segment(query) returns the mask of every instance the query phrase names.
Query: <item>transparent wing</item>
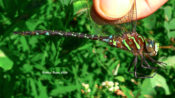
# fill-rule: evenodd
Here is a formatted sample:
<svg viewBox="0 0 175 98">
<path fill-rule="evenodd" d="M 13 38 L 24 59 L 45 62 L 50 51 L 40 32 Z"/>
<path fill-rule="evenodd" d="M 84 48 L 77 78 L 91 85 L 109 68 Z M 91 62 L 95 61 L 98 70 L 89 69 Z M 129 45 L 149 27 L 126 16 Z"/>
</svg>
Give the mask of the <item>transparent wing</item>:
<svg viewBox="0 0 175 98">
<path fill-rule="evenodd" d="M 84 15 L 85 20 L 86 18 L 86 23 L 84 24 L 86 27 L 88 31 L 89 32 L 93 34 L 106 35 L 112 35 L 110 34 L 117 35 L 122 35 L 123 33 L 134 32 L 136 31 L 136 24 L 137 20 L 136 22 L 137 17 L 136 6 L 136 0 L 133 0 L 133 2 L 132 6 L 130 10 L 126 15 L 122 17 L 118 20 L 111 22 L 105 22 L 105 25 L 99 25 L 94 22 L 91 17 L 90 12 L 92 5 L 92 0 L 74 0 L 74 6 L 75 4 L 77 5 L 73 7 L 77 7 L 78 3 L 77 2 L 81 3 L 80 4 L 79 7 L 80 7 L 78 11 L 77 9 L 76 15 L 77 13 L 77 16 Z M 80 6 L 81 5 L 81 8 Z"/>
<path fill-rule="evenodd" d="M 92 19 L 90 15 L 90 12 L 92 4 L 92 0 L 73 0 L 73 3 L 75 16 L 78 20 L 76 21 L 80 21 L 78 22 L 84 26 L 81 26 L 86 28 L 88 33 L 94 34 L 98 34 L 100 35 L 99 31 L 100 33 L 101 31 L 101 25 L 97 25 Z"/>
<path fill-rule="evenodd" d="M 85 25 L 84 26 L 82 26 L 86 28 L 88 33 L 98 35 L 107 35 L 103 32 L 110 31 L 109 27 L 111 26 L 106 27 L 108 26 L 104 25 L 106 26 L 102 25 L 99 25 L 95 23 L 91 17 L 91 8 L 93 3 L 92 0 L 74 0 L 73 2 L 74 8 L 74 12 L 76 17 L 79 18 L 81 17 L 81 20 L 77 20 L 83 24 L 81 25 Z M 104 29 L 107 27 L 107 30 Z"/>
<path fill-rule="evenodd" d="M 131 17 L 132 20 L 131 21 L 132 28 L 131 31 L 136 32 L 137 18 L 137 13 L 136 0 L 134 0 L 133 6 L 131 10 L 132 19 Z"/>
<path fill-rule="evenodd" d="M 136 32 L 137 17 L 136 2 L 136 0 L 133 0 L 133 2 L 132 6 L 130 10 L 126 15 L 122 17 L 118 20 L 115 21 L 111 23 L 106 22 L 108 23 L 106 24 L 114 24 L 114 25 L 117 29 L 119 32 L 115 32 L 121 34 L 125 33 Z"/>
</svg>

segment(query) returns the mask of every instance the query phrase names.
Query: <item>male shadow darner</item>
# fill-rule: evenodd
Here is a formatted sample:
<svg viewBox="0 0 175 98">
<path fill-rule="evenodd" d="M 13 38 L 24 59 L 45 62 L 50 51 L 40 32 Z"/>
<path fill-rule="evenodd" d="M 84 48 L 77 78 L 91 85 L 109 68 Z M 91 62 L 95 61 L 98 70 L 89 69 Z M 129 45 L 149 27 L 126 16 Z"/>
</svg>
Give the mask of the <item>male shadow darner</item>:
<svg viewBox="0 0 175 98">
<path fill-rule="evenodd" d="M 72 37 L 89 39 L 94 40 L 99 40 L 108 43 L 110 46 L 118 48 L 125 50 L 130 51 L 135 57 L 129 67 L 128 70 L 130 72 L 131 67 L 134 66 L 134 76 L 137 78 L 150 78 L 154 76 L 155 74 L 152 76 L 138 76 L 137 71 L 138 59 L 139 55 L 141 59 L 141 67 L 147 69 L 157 69 L 156 67 L 152 67 L 147 61 L 146 58 L 150 60 L 152 62 L 158 64 L 165 64 L 163 63 L 155 60 L 150 56 L 156 56 L 158 52 L 159 48 L 159 43 L 157 43 L 154 41 L 150 39 L 146 39 L 142 36 L 137 33 L 136 30 L 137 17 L 136 4 L 136 0 L 132 0 L 130 8 L 126 14 L 119 17 L 120 18 L 116 21 L 108 22 L 104 20 L 103 26 L 100 28 L 104 29 L 101 31 L 108 35 L 98 35 L 86 34 L 82 33 L 70 32 L 47 30 L 26 31 L 22 32 L 15 32 L 15 34 L 30 35 L 45 35 L 49 36 L 51 35 L 55 36 L 57 35 L 67 37 Z M 111 26 L 115 27 L 113 29 L 117 31 L 115 35 L 110 35 L 106 29 L 105 26 L 109 26 L 110 24 L 114 24 Z M 89 9 L 86 11 L 91 14 L 87 16 L 90 18 L 90 16 L 95 17 L 96 13 L 95 15 L 94 12 L 95 10 L 93 6 L 90 8 L 89 5 L 86 5 L 87 9 L 88 7 Z M 80 4 L 80 5 L 84 5 L 81 3 L 84 1 L 76 1 L 72 3 L 75 5 L 74 7 Z M 121 29 L 120 33 L 116 30 Z"/>
</svg>

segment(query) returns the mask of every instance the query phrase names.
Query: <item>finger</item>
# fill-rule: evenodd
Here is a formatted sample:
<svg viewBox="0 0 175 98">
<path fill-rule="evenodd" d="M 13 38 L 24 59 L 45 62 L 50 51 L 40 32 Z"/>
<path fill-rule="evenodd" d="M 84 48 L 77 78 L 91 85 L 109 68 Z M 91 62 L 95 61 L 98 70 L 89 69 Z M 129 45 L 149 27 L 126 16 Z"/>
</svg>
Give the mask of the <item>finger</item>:
<svg viewBox="0 0 175 98">
<path fill-rule="evenodd" d="M 169 0 L 136 0 L 137 8 L 137 18 L 140 19 L 144 18 L 150 15 L 156 11 L 164 4 Z"/>
<path fill-rule="evenodd" d="M 94 20 L 98 23 L 101 24 L 105 23 L 105 21 L 112 21 L 117 20 L 126 15 L 130 11 L 133 4 L 134 0 L 93 0 L 93 6 L 91 11 L 91 15 Z M 137 10 L 137 19 L 141 19 L 146 17 L 150 15 L 163 5 L 163 4 L 167 2 L 169 0 L 136 0 Z"/>
</svg>

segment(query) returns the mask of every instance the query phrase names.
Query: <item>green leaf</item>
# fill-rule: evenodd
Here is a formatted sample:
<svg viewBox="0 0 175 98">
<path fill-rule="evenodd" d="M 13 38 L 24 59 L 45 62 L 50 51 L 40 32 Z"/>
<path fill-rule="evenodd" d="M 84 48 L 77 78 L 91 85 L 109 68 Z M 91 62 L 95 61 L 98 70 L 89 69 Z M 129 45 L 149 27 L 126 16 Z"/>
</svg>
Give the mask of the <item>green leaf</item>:
<svg viewBox="0 0 175 98">
<path fill-rule="evenodd" d="M 87 5 L 87 1 L 85 0 L 80 0 L 82 1 L 77 1 L 73 3 L 74 9 L 74 14 L 82 13 L 83 12 L 87 10 L 88 6 Z"/>
<path fill-rule="evenodd" d="M 51 91 L 51 95 L 54 96 L 56 96 L 60 94 L 65 94 L 76 90 L 77 86 L 73 85 L 69 85 L 71 86 L 59 86 Z"/>
<path fill-rule="evenodd" d="M 3 51 L 0 50 L 0 68 L 1 68 L 5 71 L 7 71 L 11 69 L 12 69 L 13 65 L 13 61 L 8 58 L 3 52 Z"/>
<path fill-rule="evenodd" d="M 165 16 L 169 21 L 171 19 L 172 15 L 172 7 L 170 6 L 166 6 L 164 9 Z"/>
<path fill-rule="evenodd" d="M 143 23 L 144 27 L 150 30 L 152 30 L 155 26 L 156 22 L 156 18 L 154 14 L 152 15 L 147 18 L 143 19 L 144 22 Z"/>
<path fill-rule="evenodd" d="M 51 47 L 53 58 L 55 56 L 57 51 L 54 43 L 52 43 Z"/>
<path fill-rule="evenodd" d="M 171 31 L 168 33 L 170 38 L 175 38 L 175 31 Z"/>
<path fill-rule="evenodd" d="M 28 64 L 24 64 L 21 70 L 25 73 L 31 72 L 33 68 L 34 67 Z"/>
<path fill-rule="evenodd" d="M 0 7 L 3 8 L 4 8 L 4 4 L 3 0 L 0 0 Z"/>
<path fill-rule="evenodd" d="M 110 68 L 110 70 L 114 71 L 113 72 L 113 75 L 117 75 L 118 73 L 119 68 L 120 66 L 119 61 L 115 61 Z"/>
<path fill-rule="evenodd" d="M 175 28 L 175 19 L 172 19 L 169 23 L 169 28 L 170 30 L 174 30 Z"/>
<path fill-rule="evenodd" d="M 32 56 L 31 61 L 33 62 L 40 61 L 44 58 L 45 58 L 43 53 L 39 53 L 37 54 Z"/>
<path fill-rule="evenodd" d="M 61 4 L 68 6 L 68 4 L 71 3 L 69 2 L 73 0 L 60 0 Z"/>
<path fill-rule="evenodd" d="M 152 96 L 156 95 L 156 92 L 154 88 L 152 87 L 150 79 L 145 79 L 142 84 L 141 87 L 141 95 L 148 95 Z"/>
<path fill-rule="evenodd" d="M 34 80 L 30 78 L 29 81 L 30 81 L 31 91 L 31 95 L 35 97 L 36 98 L 38 97 L 36 83 L 35 85 L 35 80 Z"/>
<path fill-rule="evenodd" d="M 23 48 L 22 47 L 23 51 L 25 51 L 29 50 L 29 47 L 26 39 L 23 35 L 20 40 L 21 43 Z"/>
<path fill-rule="evenodd" d="M 121 89 L 128 98 L 132 98 L 133 97 L 130 92 L 132 91 L 128 88 L 124 86 L 120 86 Z"/>
<path fill-rule="evenodd" d="M 118 76 L 114 78 L 121 82 L 125 82 L 125 78 L 122 76 Z"/>
<path fill-rule="evenodd" d="M 34 28 L 38 27 L 36 26 L 42 22 L 40 21 L 32 20 L 28 20 L 27 22 L 26 20 L 26 26 L 29 28 L 27 29 L 32 31 L 36 29 Z"/>
<path fill-rule="evenodd" d="M 31 46 L 33 48 L 37 46 L 38 41 L 37 37 L 30 37 L 29 42 L 29 43 Z"/>
<path fill-rule="evenodd" d="M 158 61 L 162 61 L 167 64 L 165 67 L 171 67 L 175 68 L 175 56 L 171 56 L 164 58 L 165 57 L 160 58 L 160 60 Z"/>
<path fill-rule="evenodd" d="M 166 79 L 162 76 L 158 74 L 157 74 L 152 78 L 150 80 L 151 84 L 154 89 L 156 86 L 161 87 L 165 90 L 165 94 L 168 95 L 170 95 L 170 91 L 168 86 L 166 82 Z"/>
<path fill-rule="evenodd" d="M 165 90 L 165 94 L 168 95 L 170 94 L 169 88 L 166 82 L 165 78 L 158 74 L 156 74 L 153 78 L 147 79 L 144 80 L 141 86 L 141 94 L 146 95 L 155 96 L 156 94 L 155 86 L 156 87 L 161 87 Z"/>
<path fill-rule="evenodd" d="M 40 80 L 37 82 L 38 88 L 39 93 L 40 91 L 39 96 L 39 98 L 48 98 L 47 92 L 47 88 L 43 85 L 41 81 Z"/>
<path fill-rule="evenodd" d="M 169 24 L 166 20 L 164 23 L 164 27 L 165 27 L 168 32 L 169 30 Z"/>
<path fill-rule="evenodd" d="M 76 50 L 74 50 L 74 52 L 86 50 L 84 49 L 87 49 L 93 45 L 91 44 L 86 44 L 84 45 L 81 47 L 80 47 Z"/>
</svg>

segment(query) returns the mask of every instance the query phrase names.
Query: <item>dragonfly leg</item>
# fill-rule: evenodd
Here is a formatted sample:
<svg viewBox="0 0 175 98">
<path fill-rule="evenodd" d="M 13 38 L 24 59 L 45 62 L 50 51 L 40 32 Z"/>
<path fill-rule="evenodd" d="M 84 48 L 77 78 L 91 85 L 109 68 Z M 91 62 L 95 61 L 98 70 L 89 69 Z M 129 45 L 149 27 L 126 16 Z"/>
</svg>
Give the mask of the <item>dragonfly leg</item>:
<svg viewBox="0 0 175 98">
<path fill-rule="evenodd" d="M 154 60 L 152 57 L 148 56 L 148 59 L 154 63 L 156 63 L 162 65 L 166 65 L 168 64 L 158 61 Z"/>
<path fill-rule="evenodd" d="M 138 78 L 137 73 L 137 65 L 136 67 L 137 63 L 137 59 L 135 59 L 134 64 L 134 74 L 135 78 Z"/>
<path fill-rule="evenodd" d="M 152 78 L 157 74 L 155 73 L 151 76 L 138 76 L 137 69 L 137 64 L 138 56 L 136 56 L 133 61 L 131 65 L 129 66 L 128 70 L 130 73 L 130 68 L 131 68 L 133 64 L 134 66 L 134 74 L 135 78 Z M 142 65 L 143 63 L 144 58 L 142 61 Z"/>
<path fill-rule="evenodd" d="M 141 55 L 141 67 L 149 69 L 157 69 L 157 67 L 153 67 L 149 65 L 151 64 L 148 63 L 143 55 Z M 143 65 L 143 60 L 144 62 L 146 65 L 147 66 Z"/>
<path fill-rule="evenodd" d="M 152 76 L 142 76 L 138 77 L 134 76 L 137 78 L 152 78 L 156 75 L 156 71 Z"/>
<path fill-rule="evenodd" d="M 137 56 L 134 57 L 136 58 L 134 58 L 132 63 L 130 65 L 128 69 L 128 72 L 132 73 L 134 73 L 130 71 L 131 67 L 136 63 L 137 63 Z"/>
<path fill-rule="evenodd" d="M 141 56 L 140 54 L 141 58 L 141 67 L 148 69 L 158 69 L 155 67 L 151 67 L 142 54 Z M 138 77 L 136 71 L 137 71 L 136 66 L 135 64 L 135 74 L 134 74 L 136 78 L 153 78 L 156 74 L 155 72 L 152 76 L 140 76 Z M 145 66 L 144 64 L 143 66 L 143 62 L 147 65 Z"/>
<path fill-rule="evenodd" d="M 140 54 L 141 58 L 141 67 L 149 69 L 156 69 L 158 68 L 151 67 L 142 54 L 141 56 Z M 137 71 L 136 62 L 134 65 L 134 76 L 137 78 L 152 78 L 157 74 L 155 73 L 151 76 L 139 76 L 137 75 Z M 145 66 L 144 64 L 143 66 L 143 62 L 147 65 Z"/>
<path fill-rule="evenodd" d="M 151 65 L 145 66 L 143 63 L 143 59 L 144 61 L 143 55 L 141 55 L 141 67 L 146 69 L 147 68 Z"/>
</svg>

